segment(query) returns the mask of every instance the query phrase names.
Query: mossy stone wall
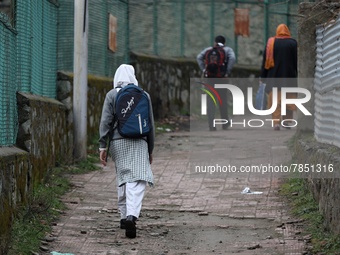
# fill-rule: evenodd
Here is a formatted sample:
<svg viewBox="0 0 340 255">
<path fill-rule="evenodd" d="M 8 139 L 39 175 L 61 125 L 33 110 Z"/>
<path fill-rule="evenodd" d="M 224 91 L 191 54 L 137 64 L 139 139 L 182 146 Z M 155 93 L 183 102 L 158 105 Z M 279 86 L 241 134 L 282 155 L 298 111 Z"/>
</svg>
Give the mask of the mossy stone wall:
<svg viewBox="0 0 340 255">
<path fill-rule="evenodd" d="M 309 172 L 304 174 L 301 178 L 305 178 L 308 187 L 319 206 L 319 212 L 323 215 L 325 228 L 336 234 L 340 234 L 340 196 L 337 194 L 340 194 L 340 149 L 334 146 L 320 143 L 310 138 L 314 135 L 312 134 L 307 135 L 300 135 L 296 143 L 295 150 L 297 161 L 294 163 L 307 164 Z"/>
<path fill-rule="evenodd" d="M 332 166 L 335 172 L 329 173 L 325 173 L 322 175 L 310 172 L 305 176 L 306 184 L 319 206 L 319 210 L 324 218 L 324 223 L 327 229 L 331 230 L 334 234 L 340 234 L 340 198 L 338 195 L 340 192 L 340 176 L 339 172 L 340 166 L 340 160 L 339 156 L 340 150 L 334 146 L 316 142 L 314 139 L 309 139 L 314 136 L 314 125 L 313 118 L 309 118 L 298 112 L 299 130 L 299 135 L 297 143 L 294 153 L 298 161 L 293 163 L 300 163 L 314 165 L 320 164 L 324 170 Z M 314 77 L 316 57 L 315 47 L 316 49 L 316 26 L 324 23 L 334 18 L 331 10 L 339 8 L 333 4 L 339 1 L 330 1 L 322 5 L 310 2 L 301 3 L 299 7 L 299 13 L 303 18 L 299 19 L 299 32 L 298 39 L 300 46 L 299 50 L 298 63 L 299 77 Z M 312 99 L 305 105 L 311 113 L 314 114 L 314 93 L 312 93 Z M 307 89 L 313 91 L 312 84 L 306 82 L 302 79 L 303 82 L 298 85 Z"/>
<path fill-rule="evenodd" d="M 69 121 L 67 108 L 57 100 L 25 93 L 17 93 L 18 117 L 19 126 L 16 146 L 10 147 L 4 147 L 0 149 L 0 245 L 0 254 L 6 254 L 10 231 L 16 211 L 20 206 L 25 206 L 29 196 L 35 186 L 43 180 L 46 174 L 50 169 L 58 164 L 67 164 L 73 161 L 72 155 L 73 149 L 72 122 Z"/>
<path fill-rule="evenodd" d="M 202 73 L 198 66 L 195 58 L 160 58 L 162 57 L 132 53 L 131 56 L 132 63 L 135 67 L 136 75 L 138 81 L 141 87 L 149 93 L 152 99 L 154 115 L 156 119 L 167 117 L 172 115 L 189 114 L 190 110 L 190 78 L 196 78 L 201 77 Z M 251 66 L 239 65 L 235 64 L 232 73 L 232 77 L 242 78 L 259 77 L 260 73 L 260 66 Z"/>
<path fill-rule="evenodd" d="M 27 194 L 31 191 L 32 179 L 32 166 L 30 162 L 30 156 L 28 152 L 15 147 L 5 147 L 0 149 L 0 225 L 0 254 L 6 254 L 7 247 L 12 223 L 15 214 L 15 210 L 19 204 L 25 203 L 27 200 Z"/>
</svg>

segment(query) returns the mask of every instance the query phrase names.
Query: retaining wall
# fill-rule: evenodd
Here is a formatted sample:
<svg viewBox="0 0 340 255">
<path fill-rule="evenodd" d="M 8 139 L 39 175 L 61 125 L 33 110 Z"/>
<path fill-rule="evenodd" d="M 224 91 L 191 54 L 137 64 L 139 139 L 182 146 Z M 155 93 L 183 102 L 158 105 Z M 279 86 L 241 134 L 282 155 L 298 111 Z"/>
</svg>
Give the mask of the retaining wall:
<svg viewBox="0 0 340 255">
<path fill-rule="evenodd" d="M 190 78 L 194 78 L 201 77 L 202 74 L 195 59 L 191 58 L 160 58 L 162 57 L 132 53 L 131 58 L 132 62 L 135 67 L 136 75 L 138 81 L 141 87 L 149 93 L 152 99 L 154 114 L 156 119 L 174 115 L 183 114 L 181 115 L 189 114 L 190 110 Z M 259 77 L 260 73 L 260 66 L 254 66 L 234 65 L 232 72 L 232 77 L 242 78 Z"/>
<path fill-rule="evenodd" d="M 340 150 L 334 146 L 316 142 L 315 139 L 309 139 L 314 136 L 314 127 L 315 123 L 312 118 L 308 118 L 300 114 L 298 119 L 300 128 L 297 144 L 294 153 L 299 163 L 305 163 L 313 165 L 319 164 L 325 166 L 333 165 L 334 169 L 333 177 L 330 173 L 327 177 L 321 177 L 310 172 L 306 178 L 306 182 L 316 201 L 319 205 L 319 210 L 324 218 L 324 223 L 327 229 L 331 230 L 334 234 L 340 234 L 340 200 L 338 195 L 340 192 L 339 177 L 340 161 L 339 156 Z M 331 0 L 321 3 L 301 3 L 299 9 L 299 13 L 302 17 L 299 21 L 299 33 L 298 38 L 300 46 L 298 60 L 299 77 L 314 77 L 316 62 L 316 27 L 329 21 L 336 18 L 335 13 L 339 13 L 340 6 L 337 0 Z M 315 104 L 314 100 L 315 94 L 313 84 L 299 84 L 311 91 L 312 97 L 307 106 L 313 115 L 317 114 L 314 110 Z"/>
</svg>

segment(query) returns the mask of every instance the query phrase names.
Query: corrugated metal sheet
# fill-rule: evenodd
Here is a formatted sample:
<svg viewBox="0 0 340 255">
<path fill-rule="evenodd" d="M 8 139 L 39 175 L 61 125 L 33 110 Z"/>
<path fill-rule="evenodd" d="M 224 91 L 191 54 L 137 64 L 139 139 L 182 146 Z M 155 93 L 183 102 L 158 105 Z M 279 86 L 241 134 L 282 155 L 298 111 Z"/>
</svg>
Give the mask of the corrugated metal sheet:
<svg viewBox="0 0 340 255">
<path fill-rule="evenodd" d="M 340 147 L 340 83 L 338 82 L 340 78 L 340 19 L 337 19 L 334 23 L 325 25 L 318 26 L 316 33 L 317 46 L 316 55 L 317 53 L 314 83 L 315 95 L 315 136 L 318 141 L 334 145 Z"/>
</svg>

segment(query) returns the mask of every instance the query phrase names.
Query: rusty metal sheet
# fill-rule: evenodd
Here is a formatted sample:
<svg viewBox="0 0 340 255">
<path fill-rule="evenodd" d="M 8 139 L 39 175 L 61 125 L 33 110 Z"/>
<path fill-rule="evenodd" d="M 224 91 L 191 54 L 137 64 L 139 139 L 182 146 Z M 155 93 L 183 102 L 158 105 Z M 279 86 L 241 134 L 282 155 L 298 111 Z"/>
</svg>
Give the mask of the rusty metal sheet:
<svg viewBox="0 0 340 255">
<path fill-rule="evenodd" d="M 245 8 L 235 8 L 234 11 L 234 32 L 236 36 L 240 36 L 249 37 L 250 33 L 249 32 L 249 25 L 250 21 L 249 16 L 249 9 Z"/>
</svg>

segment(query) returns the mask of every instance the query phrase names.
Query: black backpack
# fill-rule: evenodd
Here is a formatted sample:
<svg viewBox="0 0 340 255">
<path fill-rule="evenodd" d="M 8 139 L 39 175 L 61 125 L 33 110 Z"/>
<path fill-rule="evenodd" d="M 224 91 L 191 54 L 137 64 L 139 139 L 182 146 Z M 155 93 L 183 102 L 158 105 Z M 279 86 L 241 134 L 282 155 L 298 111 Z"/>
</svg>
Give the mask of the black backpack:
<svg viewBox="0 0 340 255">
<path fill-rule="evenodd" d="M 210 78 L 221 78 L 225 76 L 226 72 L 226 58 L 224 48 L 220 46 L 214 46 L 213 48 L 208 50 L 205 55 L 205 77 Z"/>
</svg>

